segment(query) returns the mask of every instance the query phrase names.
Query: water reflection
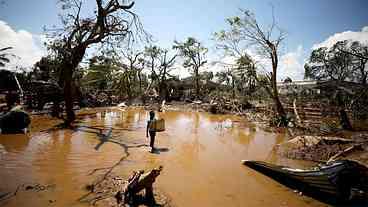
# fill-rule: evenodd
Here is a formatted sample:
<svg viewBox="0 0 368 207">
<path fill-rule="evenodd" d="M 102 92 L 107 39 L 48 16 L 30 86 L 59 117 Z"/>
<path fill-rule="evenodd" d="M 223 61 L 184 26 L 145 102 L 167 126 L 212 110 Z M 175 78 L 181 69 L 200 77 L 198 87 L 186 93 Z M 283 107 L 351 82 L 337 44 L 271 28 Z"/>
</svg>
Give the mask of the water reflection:
<svg viewBox="0 0 368 207">
<path fill-rule="evenodd" d="M 173 200 L 176 206 L 283 206 L 285 201 L 288 206 L 317 206 L 322 204 L 311 200 L 305 201 L 294 195 L 292 191 L 265 177 L 246 168 L 240 164 L 240 160 L 245 159 L 265 160 L 279 164 L 291 161 L 282 159 L 274 153 L 273 147 L 285 139 L 285 134 L 278 134 L 268 133 L 258 129 L 254 125 L 239 117 L 227 115 L 211 115 L 206 113 L 190 112 L 167 112 L 157 113 L 157 117 L 166 119 L 166 131 L 157 134 L 156 145 L 159 150 L 155 153 L 149 153 L 148 140 L 145 136 L 146 121 L 148 117 L 148 112 L 143 110 L 120 110 L 109 109 L 96 112 L 96 116 L 83 117 L 77 130 L 56 130 L 45 133 L 34 134 L 29 137 L 17 138 L 14 134 L 7 138 L 0 136 L 0 144 L 4 146 L 5 151 L 12 152 L 12 155 L 2 155 L 0 162 L 0 185 L 0 189 L 14 189 L 17 184 L 24 182 L 39 182 L 56 184 L 56 192 L 49 192 L 48 197 L 56 198 L 58 206 L 84 206 L 75 201 L 84 194 L 83 186 L 105 171 L 89 175 L 93 169 L 114 167 L 114 172 L 123 175 L 129 175 L 132 170 L 147 169 L 160 165 L 164 165 L 164 170 L 157 182 L 157 187 L 167 193 Z M 36 197 L 32 200 L 11 201 L 5 206 L 48 206 L 47 200 L 43 202 L 46 197 Z M 12 166 L 11 170 L 4 170 L 6 166 Z M 123 160 L 126 155 L 127 149 L 130 156 Z"/>
<path fill-rule="evenodd" d="M 6 150 L 2 153 L 10 152 L 14 152 L 15 153 L 24 151 L 27 147 L 29 143 L 30 139 L 27 134 L 19 134 L 7 135 L 3 134 L 5 135 L 0 135 L 0 145 L 2 145 L 3 150 Z"/>
</svg>

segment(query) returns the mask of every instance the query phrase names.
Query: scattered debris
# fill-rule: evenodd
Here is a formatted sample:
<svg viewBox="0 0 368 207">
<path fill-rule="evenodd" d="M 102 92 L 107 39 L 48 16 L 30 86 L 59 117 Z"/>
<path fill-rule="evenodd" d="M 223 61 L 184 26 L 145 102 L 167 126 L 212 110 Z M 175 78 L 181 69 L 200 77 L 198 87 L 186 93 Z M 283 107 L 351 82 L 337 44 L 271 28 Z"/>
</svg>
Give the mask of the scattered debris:
<svg viewBox="0 0 368 207">
<path fill-rule="evenodd" d="M 29 191 L 38 192 L 50 190 L 55 188 L 56 185 L 54 184 L 43 185 L 38 183 L 34 184 L 27 184 L 23 183 L 25 184 L 18 185 L 15 191 L 13 192 L 0 193 L 0 202 L 5 201 L 13 197 L 17 196 L 18 192 L 23 191 Z"/>
<path fill-rule="evenodd" d="M 320 162 L 330 162 L 335 160 L 354 151 L 365 151 L 364 147 L 368 145 L 368 140 L 362 140 L 348 139 L 337 137 L 310 136 L 309 136 L 298 136 L 282 144 L 278 145 L 277 150 L 279 154 L 288 158 L 295 159 L 299 159 L 315 161 Z"/>
</svg>

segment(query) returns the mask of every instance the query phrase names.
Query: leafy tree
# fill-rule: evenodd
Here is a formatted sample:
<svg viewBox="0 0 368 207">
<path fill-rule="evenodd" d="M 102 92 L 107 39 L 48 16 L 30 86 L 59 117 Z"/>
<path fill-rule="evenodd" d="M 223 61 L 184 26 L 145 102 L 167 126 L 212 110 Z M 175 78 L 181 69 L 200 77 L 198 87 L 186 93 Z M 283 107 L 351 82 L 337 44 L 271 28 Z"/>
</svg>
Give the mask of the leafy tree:
<svg viewBox="0 0 368 207">
<path fill-rule="evenodd" d="M 218 78 L 218 82 L 223 84 L 224 83 L 229 87 L 231 88 L 232 96 L 233 100 L 235 98 L 236 92 L 235 84 L 236 82 L 236 77 L 232 68 L 227 68 L 227 69 L 223 71 L 217 72 L 215 76 Z"/>
<path fill-rule="evenodd" d="M 239 91 L 240 91 L 247 95 L 249 95 L 256 91 L 256 83 L 258 79 L 257 73 L 256 71 L 255 64 L 251 58 L 247 55 L 243 55 L 237 59 L 236 62 L 233 72 L 236 76 L 237 77 L 236 82 L 237 87 L 238 85 Z"/>
<path fill-rule="evenodd" d="M 199 98 L 200 94 L 199 78 L 200 78 L 199 72 L 200 68 L 206 64 L 208 60 L 205 60 L 208 49 L 203 46 L 201 42 L 192 37 L 188 37 L 184 42 L 175 41 L 174 44 L 173 48 L 179 51 L 179 53 L 183 58 L 184 56 L 184 61 L 183 66 L 186 68 L 190 68 L 192 71 L 194 75 L 195 80 L 196 96 L 197 100 Z"/>
<path fill-rule="evenodd" d="M 266 80 L 270 82 L 266 84 L 260 84 L 265 88 L 269 95 L 273 100 L 275 105 L 276 111 L 279 117 L 280 125 L 287 126 L 287 120 L 286 113 L 279 98 L 279 95 L 277 87 L 277 76 L 279 57 L 279 49 L 281 44 L 285 37 L 284 32 L 280 30 L 276 23 L 274 17 L 270 26 L 266 28 L 262 27 L 258 22 L 254 14 L 247 10 L 241 10 L 241 15 L 228 18 L 227 22 L 229 26 L 229 30 L 223 30 L 219 32 L 215 33 L 215 38 L 218 42 L 218 48 L 223 49 L 226 53 L 241 59 L 238 63 L 246 63 L 246 69 L 251 69 L 250 73 L 254 75 L 254 78 L 258 79 L 256 74 L 254 74 L 255 70 L 255 63 L 246 52 L 246 50 L 251 48 L 255 50 L 259 56 L 270 60 L 272 68 L 270 73 L 264 74 L 267 78 L 262 80 L 262 81 Z"/>
<path fill-rule="evenodd" d="M 323 47 L 313 50 L 310 56 L 308 61 L 305 65 L 305 77 L 307 78 L 319 80 L 333 80 L 344 81 L 353 79 L 351 75 L 353 70 L 352 60 L 352 56 L 348 54 L 341 51 L 340 50 L 341 47 L 346 47 L 347 42 L 339 42 L 335 44 L 331 48 Z"/>
<path fill-rule="evenodd" d="M 88 68 L 85 71 L 86 73 L 83 78 L 83 82 L 82 83 L 91 90 L 103 90 L 110 89 L 112 88 L 112 84 L 114 80 L 116 72 L 118 68 L 113 59 L 102 55 L 100 56 L 95 56 L 90 59 Z"/>
<path fill-rule="evenodd" d="M 212 71 L 204 71 L 200 73 L 200 78 L 201 80 L 210 81 L 214 78 L 214 75 Z"/>
<path fill-rule="evenodd" d="M 54 57 L 50 55 L 43 57 L 37 62 L 35 64 L 31 73 L 33 77 L 37 80 L 49 81 L 57 83 L 60 75 L 60 71 L 59 64 L 60 64 L 59 60 Z"/>
<path fill-rule="evenodd" d="M 355 96 L 360 97 L 362 93 L 352 94 L 351 91 L 339 86 L 342 81 L 353 81 L 361 83 L 362 85 L 366 85 L 368 73 L 367 66 L 368 59 L 364 58 L 368 55 L 368 47 L 358 42 L 353 42 L 345 40 L 346 41 L 340 41 L 334 44 L 331 48 L 323 47 L 313 50 L 308 61 L 305 65 L 305 77 L 317 80 L 336 80 L 336 87 L 332 90 L 333 94 L 330 98 L 339 107 L 340 121 L 344 129 L 352 129 L 346 110 L 346 104 L 349 100 L 348 96 Z"/>
<path fill-rule="evenodd" d="M 356 41 L 352 42 L 347 40 L 343 41 L 340 41 L 334 44 L 331 48 L 323 47 L 313 50 L 310 56 L 308 61 L 305 65 L 305 77 L 308 78 L 320 80 L 356 81 L 363 84 L 367 84 L 368 76 L 368 70 L 367 66 L 368 58 L 368 46 L 360 43 Z"/>
<path fill-rule="evenodd" d="M 134 2 L 128 3 L 115 0 L 95 0 L 96 8 L 92 15 L 83 17 L 81 12 L 83 4 L 83 0 L 59 0 L 64 13 L 61 15 L 62 29 L 53 29 L 50 32 L 54 39 L 48 45 L 49 50 L 54 52 L 60 60 L 60 66 L 61 74 L 59 79 L 59 83 L 64 89 L 64 94 L 67 118 L 65 123 L 68 125 L 76 118 L 73 109 L 73 98 L 72 89 L 73 75 L 81 61 L 82 61 L 87 50 L 90 46 L 98 44 L 107 45 L 113 45 L 120 42 L 133 39 L 135 35 L 144 33 L 142 26 L 136 14 L 130 10 L 134 7 Z"/>
</svg>

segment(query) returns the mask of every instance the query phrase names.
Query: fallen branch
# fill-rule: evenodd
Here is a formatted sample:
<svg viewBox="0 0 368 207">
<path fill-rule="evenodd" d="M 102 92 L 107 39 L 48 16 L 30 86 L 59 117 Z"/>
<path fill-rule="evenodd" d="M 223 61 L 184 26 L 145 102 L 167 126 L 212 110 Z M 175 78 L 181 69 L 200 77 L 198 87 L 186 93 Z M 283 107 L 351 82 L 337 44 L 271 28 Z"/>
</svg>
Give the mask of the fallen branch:
<svg viewBox="0 0 368 207">
<path fill-rule="evenodd" d="M 302 124 L 302 121 L 298 113 L 296 105 L 296 99 L 294 99 L 293 102 L 293 107 L 294 113 L 296 117 L 297 121 L 298 124 Z"/>
<path fill-rule="evenodd" d="M 345 154 L 352 151 L 357 148 L 362 146 L 360 145 L 353 145 L 341 151 L 329 158 L 330 159 L 326 162 L 329 163 L 336 160 L 336 159 L 344 154 Z"/>
<path fill-rule="evenodd" d="M 144 171 L 133 172 L 133 173 L 128 180 L 128 181 L 127 185 L 122 188 L 122 190 L 118 191 L 115 196 L 117 200 L 118 204 L 124 201 L 124 203 L 130 203 L 128 204 L 134 203 L 134 198 L 138 193 L 144 189 L 145 191 L 145 199 L 147 203 L 155 203 L 153 192 L 153 184 L 158 176 L 159 176 L 163 168 L 161 165 L 159 168 L 152 169 L 151 171 L 143 175 Z"/>
</svg>

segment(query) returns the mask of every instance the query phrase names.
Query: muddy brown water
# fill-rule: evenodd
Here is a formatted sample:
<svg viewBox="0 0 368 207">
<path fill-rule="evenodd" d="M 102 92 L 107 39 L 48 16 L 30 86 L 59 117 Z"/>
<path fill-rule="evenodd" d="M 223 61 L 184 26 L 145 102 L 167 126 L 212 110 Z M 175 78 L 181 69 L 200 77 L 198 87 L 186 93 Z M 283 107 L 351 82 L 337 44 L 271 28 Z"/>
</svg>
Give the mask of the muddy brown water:
<svg viewBox="0 0 368 207">
<path fill-rule="evenodd" d="M 116 174 L 128 176 L 132 170 L 147 169 L 163 165 L 163 171 L 156 181 L 155 186 L 170 198 L 174 206 L 327 206 L 311 198 L 297 195 L 290 189 L 242 165 L 240 161 L 244 159 L 259 160 L 296 167 L 301 167 L 311 165 L 308 163 L 283 159 L 275 154 L 273 147 L 286 139 L 285 133 L 276 134 L 263 131 L 253 124 L 240 117 L 228 115 L 214 115 L 196 112 L 164 112 L 157 115 L 166 120 L 166 131 L 157 134 L 156 147 L 160 150 L 153 154 L 148 152 L 150 148 L 141 145 L 148 144 L 148 140 L 145 136 L 145 130 L 148 112 L 140 109 L 120 110 L 111 108 L 97 111 L 86 116 L 80 120 L 78 130 L 56 130 L 44 132 L 32 132 L 25 135 L 0 135 L 0 194 L 7 192 L 14 192 L 18 186 L 24 184 L 29 185 L 42 184 L 44 188 L 18 191 L 16 196 L 0 203 L 0 206 L 89 206 L 85 203 L 81 203 L 77 200 L 86 193 L 84 186 L 106 171 L 102 170 L 97 171 L 91 175 L 93 169 L 110 167 L 117 164 L 113 171 Z M 124 161 L 118 162 L 125 154 L 123 146 L 137 146 L 128 149 L 129 155 Z M 111 131 L 111 136 L 103 136 L 97 128 L 103 128 L 102 133 L 106 135 Z"/>
</svg>

